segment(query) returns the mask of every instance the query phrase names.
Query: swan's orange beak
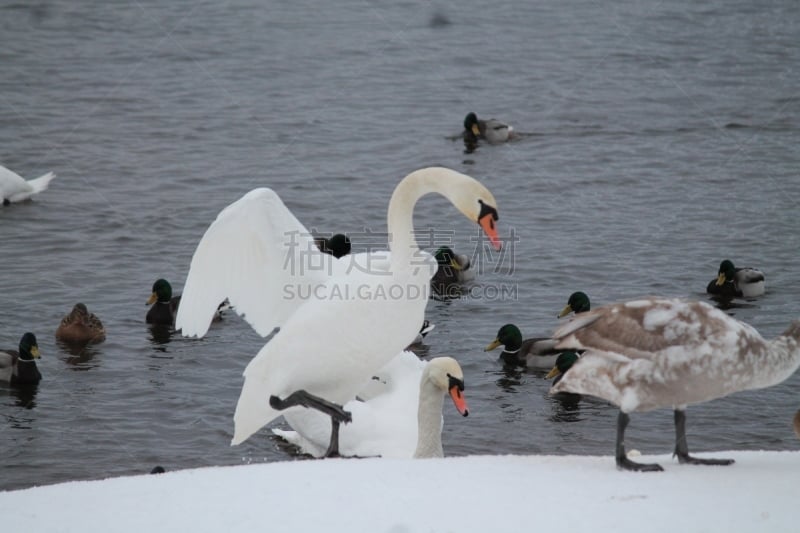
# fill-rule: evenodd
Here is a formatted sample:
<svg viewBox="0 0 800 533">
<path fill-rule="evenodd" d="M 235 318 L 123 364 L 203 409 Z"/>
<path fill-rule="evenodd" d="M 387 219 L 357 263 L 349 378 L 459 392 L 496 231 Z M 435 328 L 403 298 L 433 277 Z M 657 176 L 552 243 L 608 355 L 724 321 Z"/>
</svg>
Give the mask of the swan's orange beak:
<svg viewBox="0 0 800 533">
<path fill-rule="evenodd" d="M 489 239 L 494 249 L 499 251 L 502 245 L 498 235 L 494 218 L 493 213 L 488 213 L 479 219 L 478 223 Z"/>
<path fill-rule="evenodd" d="M 464 397 L 462 392 L 456 384 L 449 389 L 449 393 L 452 399 L 454 404 L 458 411 L 461 415 L 466 417 L 469 413 L 465 397 Z"/>
</svg>

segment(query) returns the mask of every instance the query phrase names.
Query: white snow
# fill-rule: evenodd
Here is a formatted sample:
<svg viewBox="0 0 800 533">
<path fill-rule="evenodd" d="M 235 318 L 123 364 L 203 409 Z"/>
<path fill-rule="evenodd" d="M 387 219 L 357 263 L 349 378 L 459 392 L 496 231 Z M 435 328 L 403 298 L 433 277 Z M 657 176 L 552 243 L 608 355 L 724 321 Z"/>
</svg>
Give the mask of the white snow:
<svg viewBox="0 0 800 533">
<path fill-rule="evenodd" d="M 637 473 L 616 471 L 612 457 L 570 456 L 480 456 L 419 460 L 381 459 L 345 459 L 286 462 L 177 471 L 160 474 L 68 483 L 0 493 L 3 531 L 76 532 L 84 533 L 199 532 L 421 532 L 612 531 L 616 533 L 725 531 L 730 532 L 797 532 L 796 494 L 800 470 L 800 452 L 735 451 L 697 455 L 736 459 L 735 465 L 724 467 L 680 465 L 669 456 L 637 457 L 636 461 L 661 463 L 665 473 Z"/>
</svg>

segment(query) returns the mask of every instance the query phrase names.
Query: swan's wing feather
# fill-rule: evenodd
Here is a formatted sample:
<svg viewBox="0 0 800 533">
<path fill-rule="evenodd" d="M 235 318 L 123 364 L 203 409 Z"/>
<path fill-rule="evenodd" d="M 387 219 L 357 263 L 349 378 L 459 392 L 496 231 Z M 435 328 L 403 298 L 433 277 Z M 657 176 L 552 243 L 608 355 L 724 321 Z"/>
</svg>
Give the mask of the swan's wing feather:
<svg viewBox="0 0 800 533">
<path fill-rule="evenodd" d="M 674 354 L 676 348 L 685 353 L 704 353 L 709 345 L 724 347 L 729 351 L 738 352 L 737 343 L 761 345 L 764 341 L 754 329 L 730 317 L 723 312 L 704 302 L 652 297 L 609 305 L 578 315 L 574 320 L 558 329 L 553 336 L 559 339 L 558 348 L 585 349 L 616 353 L 634 359 L 638 358 L 653 359 L 661 357 L 666 353 Z"/>
<path fill-rule="evenodd" d="M 30 185 L 20 176 L 14 172 L 0 165 L 0 200 L 6 198 L 10 200 L 17 195 L 24 193 L 29 193 L 31 189 Z"/>
<path fill-rule="evenodd" d="M 192 260 L 176 321 L 176 328 L 181 330 L 185 336 L 201 336 L 205 334 L 220 303 L 227 297 L 235 310 L 262 336 L 268 335 L 301 305 L 309 296 L 307 290 L 328 280 L 333 270 L 338 268 L 335 258 L 319 251 L 310 233 L 286 207 L 275 192 L 267 188 L 260 188 L 252 191 L 224 209 L 210 226 L 199 243 Z"/>
<path fill-rule="evenodd" d="M 662 351 L 674 346 L 691 347 L 705 342 L 705 336 L 720 330 L 720 318 L 713 307 L 701 302 L 690 302 L 677 299 L 655 298 L 651 297 L 608 305 L 579 315 L 556 331 L 554 337 L 560 339 L 557 348 L 590 349 L 617 353 L 632 358 L 652 358 Z"/>
</svg>

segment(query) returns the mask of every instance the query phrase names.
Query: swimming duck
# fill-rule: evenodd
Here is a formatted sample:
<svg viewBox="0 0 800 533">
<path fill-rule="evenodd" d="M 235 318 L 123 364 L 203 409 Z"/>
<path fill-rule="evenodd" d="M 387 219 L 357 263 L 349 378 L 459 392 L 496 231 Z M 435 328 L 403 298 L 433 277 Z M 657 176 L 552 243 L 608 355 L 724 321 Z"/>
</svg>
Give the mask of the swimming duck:
<svg viewBox="0 0 800 533">
<path fill-rule="evenodd" d="M 579 314 L 591 310 L 589 297 L 584 293 L 579 291 L 573 293 L 569 296 L 567 304 L 558 315 L 559 319 L 571 313 Z"/>
<path fill-rule="evenodd" d="M 502 345 L 504 349 L 500 356 L 504 363 L 510 365 L 517 365 L 540 370 L 549 370 L 555 364 L 560 351 L 555 349 L 556 341 L 550 338 L 532 338 L 523 341 L 521 331 L 513 324 L 506 324 L 499 329 L 496 338 L 485 349 L 486 353 Z"/>
<path fill-rule="evenodd" d="M 351 241 L 345 234 L 333 234 L 330 238 L 318 237 L 314 239 L 316 244 L 321 252 L 332 255 L 338 259 L 351 253 Z"/>
<path fill-rule="evenodd" d="M 768 342 L 752 327 L 703 302 L 652 297 L 608 305 L 579 315 L 556 330 L 553 337 L 559 339 L 558 348 L 586 351 L 551 389 L 551 393 L 568 392 L 593 395 L 617 405 L 620 409 L 617 424 L 616 461 L 618 468 L 642 471 L 662 471 L 658 464 L 638 464 L 627 458 L 624 447 L 624 433 L 629 421 L 629 413 L 665 407 L 673 407 L 676 433 L 675 453 L 680 463 L 722 465 L 732 464 L 730 459 L 699 459 L 689 455 L 685 429 L 685 406 L 725 396 L 735 392 L 772 386 L 788 378 L 800 365 L 800 321 L 794 322 L 782 335 Z"/>
<path fill-rule="evenodd" d="M 443 398 L 448 393 L 461 416 L 468 416 L 464 387 L 463 371 L 457 361 L 450 357 L 437 357 L 426 363 L 410 352 L 402 352 L 383 368 L 371 382 L 379 381 L 380 388 L 371 387 L 373 392 L 367 396 L 368 400 L 352 400 L 344 405 L 344 409 L 352 414 L 352 422 L 340 429 L 340 450 L 343 455 L 361 457 L 380 456 L 386 458 L 424 458 L 444 456 L 441 437 Z M 285 414 L 285 418 L 294 431 L 272 430 L 278 435 L 301 448 L 303 452 L 318 457 L 323 456 L 329 441 L 330 425 L 327 418 L 314 411 L 303 410 Z"/>
<path fill-rule="evenodd" d="M 18 351 L 12 350 L 0 350 L 0 381 L 6 381 L 12 384 L 27 385 L 31 385 L 38 384 L 42 377 L 35 363 L 35 359 L 40 357 L 37 341 L 33 333 L 27 332 L 22 337 L 18 346 Z"/>
<path fill-rule="evenodd" d="M 562 379 L 564 374 L 581 358 L 581 352 L 574 350 L 567 350 L 560 353 L 557 357 L 555 364 L 545 377 L 550 380 L 554 378 L 553 385 L 557 384 Z"/>
<path fill-rule="evenodd" d="M 445 295 L 457 290 L 457 285 L 474 279 L 474 273 L 470 269 L 470 260 L 466 255 L 460 254 L 456 254 L 449 246 L 442 246 L 434 254 L 437 264 L 437 268 L 436 272 L 431 280 L 431 287 L 434 293 L 438 295 Z"/>
<path fill-rule="evenodd" d="M 172 297 L 172 288 L 169 282 L 164 279 L 157 279 L 152 286 L 152 294 L 145 304 L 152 305 L 146 315 L 146 323 L 156 325 L 172 326 L 174 324 L 181 298 L 181 296 Z"/>
<path fill-rule="evenodd" d="M 490 144 L 497 144 L 507 142 L 511 136 L 514 128 L 496 119 L 483 120 L 479 120 L 475 113 L 471 112 L 464 118 L 464 140 L 468 143 L 475 143 L 479 140 L 485 140 Z"/>
<path fill-rule="evenodd" d="M 86 306 L 82 303 L 76 303 L 71 312 L 63 318 L 55 333 L 56 338 L 64 342 L 83 343 L 98 343 L 105 340 L 105 329 L 99 318 L 94 314 L 89 312 Z"/>
<path fill-rule="evenodd" d="M 736 268 L 730 260 L 726 259 L 721 262 L 719 269 L 717 278 L 708 283 L 707 289 L 707 293 L 724 299 L 741 298 L 750 298 L 763 295 L 765 291 L 765 277 L 762 271 L 748 267 Z"/>
<path fill-rule="evenodd" d="M 32 196 L 41 192 L 47 189 L 51 180 L 56 176 L 53 172 L 49 172 L 37 178 L 30 180 L 26 180 L 12 171 L 0 165 L 0 202 L 3 205 L 8 205 L 13 202 L 18 202 L 26 200 Z"/>
<path fill-rule="evenodd" d="M 497 227 L 498 213 L 495 199 L 484 185 L 471 177 L 446 168 L 434 167 L 413 171 L 398 183 L 389 201 L 387 216 L 390 250 L 356 254 L 351 259 L 359 268 L 316 251 L 308 232 L 272 189 L 257 188 L 222 210 L 204 234 L 194 254 L 184 290 L 176 326 L 185 336 L 205 335 L 218 302 L 227 296 L 237 312 L 261 335 L 267 336 L 280 327 L 244 370 L 245 379 L 234 416 L 233 445 L 241 443 L 278 416 L 289 414 L 288 408 L 298 406 L 320 410 L 331 417 L 331 437 L 327 455 L 337 455 L 339 425 L 353 418 L 340 407 L 360 393 L 361 387 L 414 339 L 424 319 L 427 291 L 437 263 L 431 255 L 421 251 L 414 237 L 413 210 L 420 197 L 437 192 L 453 203 L 464 216 L 481 227 L 496 250 L 501 248 Z M 311 365 L 295 355 L 299 352 L 324 354 Z M 326 268 L 286 268 L 287 260 L 300 267 L 312 261 Z M 350 298 L 328 298 L 333 293 L 350 293 Z M 298 240 L 287 243 L 287 234 L 298 235 Z M 391 291 L 398 287 L 404 288 L 401 294 Z"/>
</svg>

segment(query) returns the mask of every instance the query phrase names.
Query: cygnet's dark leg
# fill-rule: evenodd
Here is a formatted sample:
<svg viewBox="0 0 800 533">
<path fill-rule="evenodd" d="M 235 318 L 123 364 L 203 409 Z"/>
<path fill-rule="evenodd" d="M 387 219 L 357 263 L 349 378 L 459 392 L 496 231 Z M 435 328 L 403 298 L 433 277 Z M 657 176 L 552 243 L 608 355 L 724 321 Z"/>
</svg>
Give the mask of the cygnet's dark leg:
<svg viewBox="0 0 800 533">
<path fill-rule="evenodd" d="M 674 409 L 674 416 L 676 435 L 676 441 L 674 455 L 676 455 L 681 464 L 721 465 L 729 465 L 735 462 L 733 459 L 702 459 L 693 457 L 689 455 L 685 429 L 685 422 L 686 416 L 684 410 L 680 409 Z"/>
<path fill-rule="evenodd" d="M 616 449 L 616 464 L 619 469 L 638 471 L 662 471 L 663 469 L 659 464 L 643 464 L 634 462 L 627 458 L 624 447 L 624 433 L 629 421 L 629 416 L 621 410 L 618 415 Z"/>
<path fill-rule="evenodd" d="M 344 410 L 342 406 L 311 394 L 304 390 L 299 390 L 294 392 L 282 400 L 278 396 L 271 395 L 269 401 L 271 407 L 277 410 L 282 410 L 294 406 L 302 406 L 308 408 L 315 409 L 331 417 L 332 429 L 330 444 L 326 452 L 325 457 L 339 457 L 339 427 L 342 422 L 347 423 L 351 422 L 352 418 L 350 413 Z"/>
</svg>

